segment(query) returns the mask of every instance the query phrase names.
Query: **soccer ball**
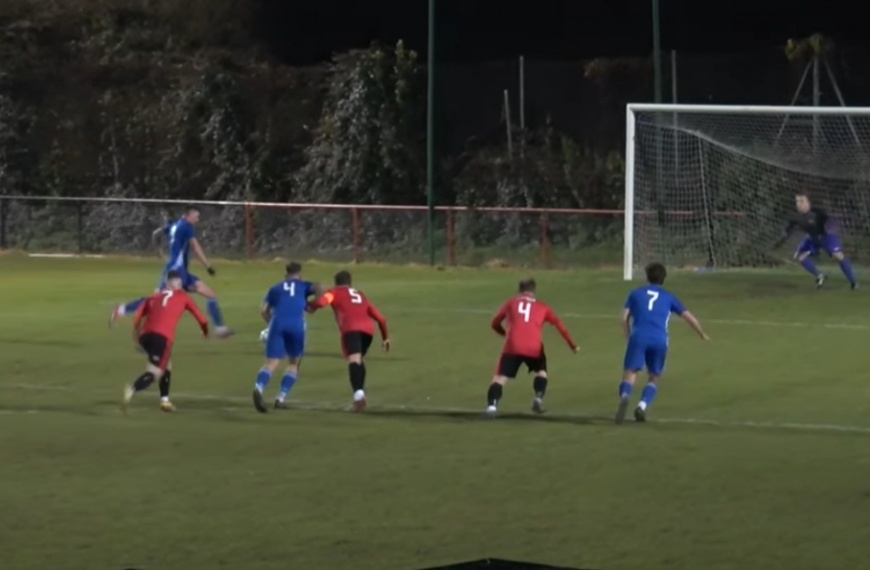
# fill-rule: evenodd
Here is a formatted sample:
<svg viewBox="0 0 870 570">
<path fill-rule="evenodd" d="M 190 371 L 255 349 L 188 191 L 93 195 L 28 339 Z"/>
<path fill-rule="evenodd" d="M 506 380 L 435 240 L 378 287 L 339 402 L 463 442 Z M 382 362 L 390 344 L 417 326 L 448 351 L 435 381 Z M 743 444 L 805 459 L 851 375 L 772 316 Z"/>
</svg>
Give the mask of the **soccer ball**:
<svg viewBox="0 0 870 570">
<path fill-rule="evenodd" d="M 268 341 L 269 332 L 268 328 L 261 330 L 259 337 L 260 341 L 264 344 Z"/>
</svg>

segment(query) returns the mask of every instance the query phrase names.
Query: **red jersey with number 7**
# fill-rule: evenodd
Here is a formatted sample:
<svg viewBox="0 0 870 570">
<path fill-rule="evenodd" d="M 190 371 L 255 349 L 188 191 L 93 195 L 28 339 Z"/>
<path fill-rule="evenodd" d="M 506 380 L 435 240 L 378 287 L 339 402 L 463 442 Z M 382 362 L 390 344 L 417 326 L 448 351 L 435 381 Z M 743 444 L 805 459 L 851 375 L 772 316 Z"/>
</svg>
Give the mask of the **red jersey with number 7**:
<svg viewBox="0 0 870 570">
<path fill-rule="evenodd" d="M 138 330 L 139 334 L 152 333 L 160 334 L 169 340 L 174 342 L 177 324 L 186 311 L 191 313 L 197 321 L 204 335 L 208 335 L 208 321 L 189 295 L 182 290 L 170 290 L 166 289 L 147 297 L 136 313 L 134 320 L 134 328 Z"/>
<path fill-rule="evenodd" d="M 374 321 L 378 323 L 382 339 L 388 339 L 388 333 L 386 319 L 366 297 L 363 293 L 349 286 L 336 286 L 324 293 L 321 297 L 310 304 L 311 311 L 329 306 L 333 308 L 337 323 L 341 334 L 356 332 L 372 335 L 374 334 Z"/>
<path fill-rule="evenodd" d="M 493 330 L 506 338 L 502 354 L 507 354 L 532 358 L 539 358 L 543 353 L 543 342 L 542 337 L 544 324 L 549 323 L 556 328 L 572 350 L 576 349 L 576 345 L 564 324 L 548 305 L 526 294 L 522 294 L 508 300 L 494 317 L 491 324 Z M 507 331 L 503 326 L 503 321 L 507 321 Z"/>
</svg>

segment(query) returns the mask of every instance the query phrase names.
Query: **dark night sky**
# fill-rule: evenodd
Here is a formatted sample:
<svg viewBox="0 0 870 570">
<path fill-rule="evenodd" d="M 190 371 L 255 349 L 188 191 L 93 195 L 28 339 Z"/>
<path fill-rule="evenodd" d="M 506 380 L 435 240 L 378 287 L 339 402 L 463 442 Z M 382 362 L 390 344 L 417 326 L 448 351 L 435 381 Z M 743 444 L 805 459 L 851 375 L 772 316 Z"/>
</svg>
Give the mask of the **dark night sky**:
<svg viewBox="0 0 870 570">
<path fill-rule="evenodd" d="M 652 0 L 438 0 L 438 57 L 443 61 L 474 61 L 509 58 L 521 55 L 540 59 L 575 60 L 603 56 L 650 54 L 652 38 Z M 799 38 L 821 31 L 841 43 L 867 43 L 867 11 L 860 8 L 867 0 L 660 0 L 663 48 L 698 53 L 737 52 L 756 48 L 782 46 L 787 38 Z M 425 54 L 427 37 L 427 0 L 263 0 L 258 30 L 276 57 L 290 64 L 310 64 L 328 59 L 333 53 L 367 45 L 374 40 L 392 42 L 402 38 L 412 48 Z"/>
</svg>

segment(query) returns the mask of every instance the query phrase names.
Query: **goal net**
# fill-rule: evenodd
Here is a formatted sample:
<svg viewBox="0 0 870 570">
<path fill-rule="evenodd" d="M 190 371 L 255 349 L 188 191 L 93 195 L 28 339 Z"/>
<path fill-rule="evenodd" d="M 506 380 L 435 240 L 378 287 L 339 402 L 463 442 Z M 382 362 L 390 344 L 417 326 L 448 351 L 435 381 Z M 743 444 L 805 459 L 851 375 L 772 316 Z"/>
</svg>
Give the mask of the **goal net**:
<svg viewBox="0 0 870 570">
<path fill-rule="evenodd" d="M 787 263 L 802 236 L 796 232 L 783 248 L 774 248 L 795 208 L 795 192 L 807 193 L 814 204 L 825 208 L 831 218 L 828 229 L 840 235 L 847 255 L 857 258 L 870 242 L 870 109 L 839 107 L 751 107 L 668 105 L 629 105 L 627 109 L 624 277 L 629 280 L 647 262 L 660 261 L 673 266 L 700 268 L 771 267 Z"/>
</svg>

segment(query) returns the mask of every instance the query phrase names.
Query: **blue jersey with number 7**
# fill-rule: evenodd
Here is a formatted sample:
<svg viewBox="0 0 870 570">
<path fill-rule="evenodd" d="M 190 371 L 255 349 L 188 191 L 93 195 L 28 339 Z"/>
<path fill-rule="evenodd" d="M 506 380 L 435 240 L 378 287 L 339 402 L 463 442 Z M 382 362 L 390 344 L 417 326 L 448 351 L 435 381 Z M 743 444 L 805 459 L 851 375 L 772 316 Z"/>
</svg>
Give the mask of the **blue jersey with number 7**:
<svg viewBox="0 0 870 570">
<path fill-rule="evenodd" d="M 653 339 L 668 339 L 668 325 L 671 314 L 682 315 L 686 310 L 677 297 L 659 285 L 648 285 L 634 290 L 629 294 L 624 307 L 630 312 L 632 324 L 632 337 L 641 337 Z"/>
<path fill-rule="evenodd" d="M 294 325 L 304 326 L 305 312 L 309 298 L 314 292 L 314 287 L 311 282 L 295 279 L 289 279 L 275 285 L 268 292 L 264 301 L 272 312 L 272 322 L 283 326 Z"/>
</svg>

